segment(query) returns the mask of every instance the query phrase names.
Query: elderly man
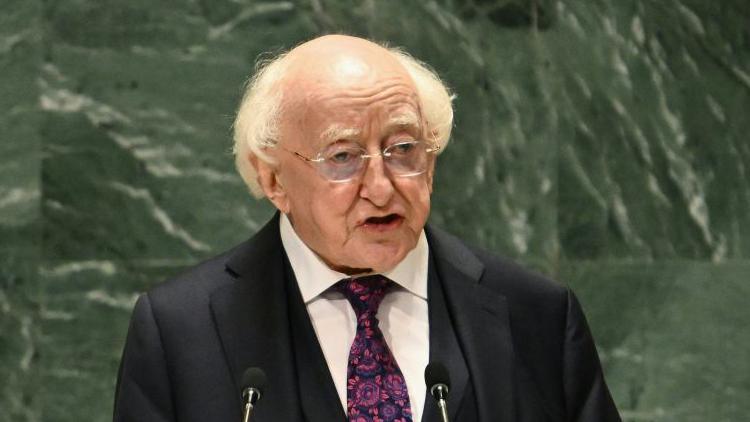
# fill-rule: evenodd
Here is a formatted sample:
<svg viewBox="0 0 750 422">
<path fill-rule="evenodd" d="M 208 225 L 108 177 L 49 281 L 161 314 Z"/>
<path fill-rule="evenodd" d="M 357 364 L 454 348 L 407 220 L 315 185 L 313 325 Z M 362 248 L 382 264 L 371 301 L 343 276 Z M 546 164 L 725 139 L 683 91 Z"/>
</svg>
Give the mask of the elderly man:
<svg viewBox="0 0 750 422">
<path fill-rule="evenodd" d="M 566 288 L 482 251 L 471 249 L 449 235 L 425 225 L 428 218 L 436 156 L 447 144 L 452 124 L 451 97 L 436 75 L 408 55 L 352 36 L 324 36 L 301 45 L 261 67 L 249 84 L 235 123 L 236 160 L 239 171 L 252 191 L 269 199 L 280 211 L 255 237 L 232 250 L 205 263 L 141 296 L 135 308 L 119 374 L 115 408 L 116 421 L 239 421 L 241 417 L 240 378 L 247 367 L 263 368 L 269 380 L 252 416 L 255 421 L 438 421 L 438 410 L 421 376 L 428 362 L 441 362 L 451 376 L 448 411 L 452 421 L 620 421 L 604 381 L 594 345 L 577 300 Z"/>
</svg>

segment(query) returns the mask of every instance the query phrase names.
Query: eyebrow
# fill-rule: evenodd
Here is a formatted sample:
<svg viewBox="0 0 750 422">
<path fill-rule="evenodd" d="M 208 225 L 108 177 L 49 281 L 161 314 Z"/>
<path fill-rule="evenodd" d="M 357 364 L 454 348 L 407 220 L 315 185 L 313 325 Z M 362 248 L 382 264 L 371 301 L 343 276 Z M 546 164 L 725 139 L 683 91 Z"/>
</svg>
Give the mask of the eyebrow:
<svg viewBox="0 0 750 422">
<path fill-rule="evenodd" d="M 408 111 L 409 112 L 402 113 L 392 117 L 388 121 L 386 127 L 388 128 L 387 133 L 389 136 L 399 131 L 404 130 L 410 131 L 419 134 L 420 137 L 422 128 L 420 119 L 415 113 Z"/>
<path fill-rule="evenodd" d="M 320 138 L 324 145 L 335 141 L 344 139 L 349 140 L 353 140 L 358 139 L 361 133 L 361 129 L 354 127 L 346 127 L 336 124 L 330 126 L 321 134 Z"/>
<path fill-rule="evenodd" d="M 412 127 L 418 129 L 421 127 L 419 117 L 413 112 L 409 111 L 392 117 L 388 120 L 387 127 Z"/>
</svg>

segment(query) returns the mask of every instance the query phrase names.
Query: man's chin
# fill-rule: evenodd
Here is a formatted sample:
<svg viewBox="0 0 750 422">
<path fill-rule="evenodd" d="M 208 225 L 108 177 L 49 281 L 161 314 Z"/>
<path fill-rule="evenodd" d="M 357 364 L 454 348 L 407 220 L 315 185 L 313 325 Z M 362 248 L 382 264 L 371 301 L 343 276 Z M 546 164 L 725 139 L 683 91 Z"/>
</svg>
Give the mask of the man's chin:
<svg viewBox="0 0 750 422">
<path fill-rule="evenodd" d="M 376 245 L 378 246 L 368 248 L 366 252 L 361 255 L 362 259 L 358 261 L 357 267 L 370 269 L 369 272 L 380 273 L 388 272 L 397 266 L 406 256 L 411 249 L 401 245 L 394 247 L 383 245 Z"/>
</svg>

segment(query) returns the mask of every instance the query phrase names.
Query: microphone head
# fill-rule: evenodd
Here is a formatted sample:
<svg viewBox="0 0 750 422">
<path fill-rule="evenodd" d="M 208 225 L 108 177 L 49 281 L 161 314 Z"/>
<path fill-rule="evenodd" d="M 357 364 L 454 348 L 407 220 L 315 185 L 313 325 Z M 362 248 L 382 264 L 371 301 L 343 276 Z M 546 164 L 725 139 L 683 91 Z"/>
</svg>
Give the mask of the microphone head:
<svg viewBox="0 0 750 422">
<path fill-rule="evenodd" d="M 445 385 L 449 391 L 450 387 L 450 377 L 447 368 L 440 362 L 430 362 L 425 369 L 424 375 L 427 388 L 432 392 L 434 386 L 441 384 Z"/>
<path fill-rule="evenodd" d="M 241 386 L 244 391 L 249 388 L 253 388 L 257 390 L 262 392 L 267 380 L 265 372 L 261 369 L 257 367 L 250 367 L 245 370 L 242 376 L 241 382 Z"/>
</svg>

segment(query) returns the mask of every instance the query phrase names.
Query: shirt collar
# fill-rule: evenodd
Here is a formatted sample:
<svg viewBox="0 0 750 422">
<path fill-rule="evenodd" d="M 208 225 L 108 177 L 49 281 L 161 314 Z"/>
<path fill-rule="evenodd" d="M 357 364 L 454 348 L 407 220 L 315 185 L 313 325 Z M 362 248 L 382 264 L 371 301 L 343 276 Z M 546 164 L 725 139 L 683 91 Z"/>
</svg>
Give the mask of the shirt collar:
<svg viewBox="0 0 750 422">
<path fill-rule="evenodd" d="M 288 257 L 298 283 L 304 302 L 308 303 L 323 293 L 339 281 L 350 276 L 331 269 L 299 238 L 287 216 L 282 213 L 280 220 L 280 233 L 283 246 Z M 427 273 L 429 254 L 429 249 L 424 231 L 422 231 L 415 248 L 408 253 L 404 259 L 391 270 L 381 274 L 413 294 L 425 300 L 427 299 Z"/>
</svg>

